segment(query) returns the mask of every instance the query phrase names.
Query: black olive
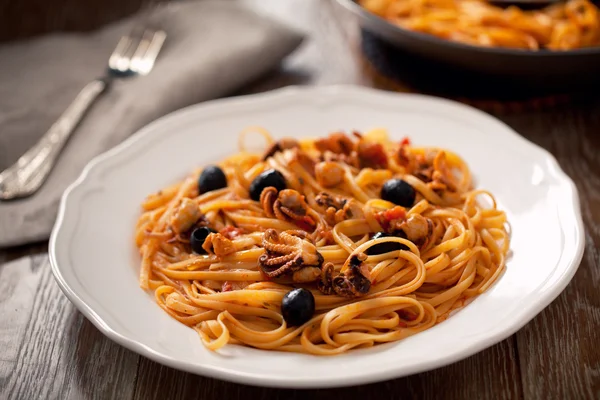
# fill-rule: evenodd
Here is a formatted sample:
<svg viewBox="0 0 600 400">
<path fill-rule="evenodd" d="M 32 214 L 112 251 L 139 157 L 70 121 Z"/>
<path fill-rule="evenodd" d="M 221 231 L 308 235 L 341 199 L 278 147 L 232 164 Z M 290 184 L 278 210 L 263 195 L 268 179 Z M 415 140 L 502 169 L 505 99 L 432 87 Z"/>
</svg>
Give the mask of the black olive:
<svg viewBox="0 0 600 400">
<path fill-rule="evenodd" d="M 286 189 L 286 182 L 284 176 L 278 171 L 274 169 L 269 170 L 265 171 L 256 177 L 252 182 L 250 186 L 250 196 L 254 201 L 259 201 L 262 191 L 267 187 L 275 187 L 279 191 Z"/>
<path fill-rule="evenodd" d="M 377 244 L 367 249 L 366 253 L 369 255 L 374 255 L 386 253 L 393 251 L 402 250 L 410 250 L 407 246 L 401 243 L 395 242 L 386 242 Z M 372 239 L 377 239 L 387 237 L 397 237 L 406 238 L 404 232 L 400 231 L 395 235 L 389 234 L 385 232 L 379 232 L 375 233 Z"/>
<path fill-rule="evenodd" d="M 215 231 L 207 227 L 201 227 L 192 231 L 190 238 L 190 243 L 193 251 L 198 254 L 206 254 L 206 252 L 202 247 L 206 239 L 210 233 L 215 233 Z"/>
<path fill-rule="evenodd" d="M 414 204 L 416 193 L 413 187 L 408 183 L 400 179 L 391 179 L 385 182 L 381 190 L 381 197 L 382 199 L 404 207 L 410 207 Z"/>
<path fill-rule="evenodd" d="M 198 182 L 199 193 L 201 194 L 215 190 L 223 188 L 227 186 L 227 179 L 223 171 L 217 166 L 213 165 L 208 165 L 210 166 L 205 167 L 200 176 Z"/>
<path fill-rule="evenodd" d="M 288 326 L 299 326 L 310 320 L 314 314 L 315 310 L 315 300 L 313 295 L 309 290 L 302 288 L 298 288 L 290 291 L 284 295 L 281 307 L 282 315 Z"/>
</svg>

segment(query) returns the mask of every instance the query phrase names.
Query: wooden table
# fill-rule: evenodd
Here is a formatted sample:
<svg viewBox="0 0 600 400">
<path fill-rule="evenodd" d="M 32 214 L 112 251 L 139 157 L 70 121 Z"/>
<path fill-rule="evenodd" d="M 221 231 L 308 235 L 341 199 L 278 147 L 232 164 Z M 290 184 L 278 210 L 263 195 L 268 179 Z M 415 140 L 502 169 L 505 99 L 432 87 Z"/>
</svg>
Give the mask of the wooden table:
<svg viewBox="0 0 600 400">
<path fill-rule="evenodd" d="M 600 399 L 600 185 L 600 102 L 596 100 L 583 104 L 573 104 L 552 110 L 500 115 L 502 119 L 527 138 L 552 152 L 579 188 L 586 230 L 586 251 L 579 270 L 565 291 L 545 310 L 516 334 L 500 343 L 468 359 L 440 369 L 383 383 L 333 390 L 274 390 L 229 383 L 185 373 L 160 365 L 123 348 L 104 337 L 63 295 L 54 281 L 48 261 L 46 243 L 0 251 L 0 398 L 28 399 L 69 398 L 163 399 L 170 398 L 261 399 L 291 399 L 309 397 L 318 399 L 413 398 L 436 399 L 490 399 L 494 398 L 513 399 Z M 311 38 L 285 63 L 283 68 L 242 92 L 249 93 L 289 84 L 330 84 L 339 83 L 372 84 L 362 71 L 357 48 L 357 34 L 354 21 L 330 0 L 245 0 L 253 6 L 272 14 L 309 33 Z"/>
</svg>

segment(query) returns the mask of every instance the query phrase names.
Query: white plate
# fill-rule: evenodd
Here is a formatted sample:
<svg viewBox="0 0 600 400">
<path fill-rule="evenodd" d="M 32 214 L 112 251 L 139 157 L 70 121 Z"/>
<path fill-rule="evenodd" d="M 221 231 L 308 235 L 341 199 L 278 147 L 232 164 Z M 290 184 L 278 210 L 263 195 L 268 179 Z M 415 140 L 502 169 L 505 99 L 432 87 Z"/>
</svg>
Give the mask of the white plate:
<svg viewBox="0 0 600 400">
<path fill-rule="evenodd" d="M 63 196 L 58 219 L 50 241 L 50 257 L 55 277 L 65 294 L 94 325 L 114 341 L 151 359 L 169 366 L 207 376 L 249 384 L 282 387 L 328 387 L 360 384 L 394 378 L 442 366 L 460 360 L 496 343 L 514 333 L 550 303 L 567 285 L 581 261 L 584 242 L 578 196 L 574 185 L 549 153 L 524 139 L 498 120 L 472 108 L 453 102 L 425 96 L 387 93 L 359 87 L 327 87 L 323 88 L 289 88 L 259 95 L 215 101 L 183 109 L 151 124 L 117 147 L 93 160 Z M 276 136 L 320 136 L 337 129 L 364 130 L 375 127 L 387 127 L 395 139 L 409 134 L 415 144 L 440 146 L 456 151 L 469 163 L 478 185 L 494 193 L 512 225 L 511 255 L 505 273 L 493 287 L 447 321 L 402 341 L 330 357 L 264 351 L 232 345 L 215 353 L 206 350 L 195 332 L 171 318 L 155 304 L 153 296 L 138 288 L 139 259 L 133 243 L 133 228 L 145 196 L 182 178 L 194 167 L 211 162 L 237 151 L 237 133 L 245 127 L 257 124 L 264 126 Z"/>
</svg>

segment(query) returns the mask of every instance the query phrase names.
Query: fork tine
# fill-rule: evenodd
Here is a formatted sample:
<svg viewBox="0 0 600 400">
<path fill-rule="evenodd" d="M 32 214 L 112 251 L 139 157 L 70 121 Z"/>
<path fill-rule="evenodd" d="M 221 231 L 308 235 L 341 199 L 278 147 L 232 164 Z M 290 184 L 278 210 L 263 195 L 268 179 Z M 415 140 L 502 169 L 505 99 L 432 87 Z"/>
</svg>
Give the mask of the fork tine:
<svg viewBox="0 0 600 400">
<path fill-rule="evenodd" d="M 137 73 L 141 67 L 141 65 L 143 58 L 147 51 L 151 43 L 152 37 L 154 32 L 146 29 L 143 33 L 139 43 L 134 53 L 130 63 L 129 68 L 132 72 Z"/>
<path fill-rule="evenodd" d="M 147 75 L 152 69 L 166 38 L 166 33 L 161 30 L 153 32 L 151 31 L 145 31 L 152 37 L 142 47 L 142 42 L 138 47 L 138 51 L 136 51 L 136 56 L 140 53 L 140 58 L 135 58 L 135 64 L 132 60 L 131 67 L 132 71 L 141 75 Z"/>
<path fill-rule="evenodd" d="M 132 39 L 128 36 L 122 36 L 117 45 L 111 55 L 109 59 L 109 69 L 124 72 L 128 69 L 129 65 L 127 58 L 125 56 L 128 51 L 131 47 L 132 43 Z"/>
</svg>

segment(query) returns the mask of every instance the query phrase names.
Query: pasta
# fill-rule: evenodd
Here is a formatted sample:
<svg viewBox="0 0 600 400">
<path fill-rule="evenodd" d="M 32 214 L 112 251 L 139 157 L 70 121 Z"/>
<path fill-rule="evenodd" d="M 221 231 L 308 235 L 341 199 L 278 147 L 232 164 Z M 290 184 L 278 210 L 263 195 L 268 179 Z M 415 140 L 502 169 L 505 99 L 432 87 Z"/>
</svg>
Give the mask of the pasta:
<svg viewBox="0 0 600 400">
<path fill-rule="evenodd" d="M 458 155 L 445 149 L 412 147 L 409 138 L 394 143 L 382 129 L 349 135 L 339 132 L 317 140 L 282 139 L 274 142 L 265 130 L 253 128 L 265 137 L 270 147 L 261 155 L 246 150 L 243 136 L 240 140 L 241 151 L 216 165 L 193 171 L 185 180 L 149 196 L 142 204 L 142 213 L 136 225 L 135 242 L 141 255 L 140 288 L 153 291 L 157 304 L 172 317 L 197 331 L 205 346 L 214 351 L 229 343 L 262 349 L 330 355 L 402 339 L 436 325 L 490 287 L 504 270 L 509 241 L 505 212 L 498 210 L 492 193 L 472 189 L 470 169 Z"/>
<path fill-rule="evenodd" d="M 588 0 L 570 0 L 551 5 L 543 9 L 526 11 L 512 5 L 505 9 L 481 0 L 361 0 L 360 3 L 368 10 L 404 28 L 471 45 L 491 47 L 502 47 L 532 50 L 546 49 L 555 50 L 567 50 L 598 45 L 600 41 L 600 16 L 598 7 Z"/>
</svg>

